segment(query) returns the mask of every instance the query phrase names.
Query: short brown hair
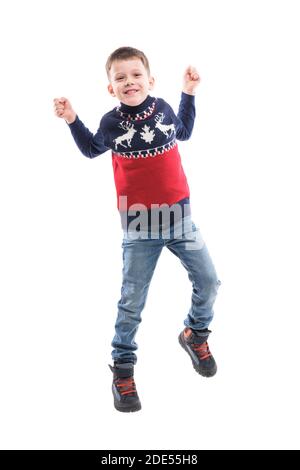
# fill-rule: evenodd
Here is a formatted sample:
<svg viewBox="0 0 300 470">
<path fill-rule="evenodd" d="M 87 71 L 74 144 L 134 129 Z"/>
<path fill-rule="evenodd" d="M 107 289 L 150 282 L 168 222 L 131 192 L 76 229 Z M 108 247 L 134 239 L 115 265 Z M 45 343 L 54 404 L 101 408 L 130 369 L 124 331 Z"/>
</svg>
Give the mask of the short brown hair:
<svg viewBox="0 0 300 470">
<path fill-rule="evenodd" d="M 137 58 L 141 60 L 147 71 L 150 76 L 150 69 L 149 62 L 145 54 L 141 51 L 135 48 L 129 47 L 120 47 L 110 54 L 110 55 L 107 60 L 106 65 L 106 70 L 108 78 L 110 78 L 110 70 L 113 62 L 119 60 L 126 60 L 134 58 Z"/>
</svg>

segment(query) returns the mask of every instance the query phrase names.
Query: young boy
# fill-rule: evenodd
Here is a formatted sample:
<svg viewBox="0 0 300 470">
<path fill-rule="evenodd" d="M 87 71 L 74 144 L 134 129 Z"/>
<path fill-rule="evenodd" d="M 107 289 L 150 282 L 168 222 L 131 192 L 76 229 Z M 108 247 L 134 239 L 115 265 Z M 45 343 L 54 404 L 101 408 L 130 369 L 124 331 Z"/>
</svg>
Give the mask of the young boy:
<svg viewBox="0 0 300 470">
<path fill-rule="evenodd" d="M 148 61 L 144 53 L 131 47 L 121 47 L 113 52 L 107 60 L 106 69 L 109 81 L 108 92 L 119 100 L 120 104 L 102 117 L 95 136 L 86 128 L 65 97 L 54 99 L 55 114 L 65 120 L 80 151 L 89 158 L 94 158 L 108 150 L 112 150 L 112 160 L 117 196 L 117 204 L 121 217 L 123 232 L 123 279 L 113 342 L 112 358 L 115 365 L 109 366 L 114 375 L 112 387 L 115 409 L 125 412 L 141 410 L 141 406 L 134 379 L 134 366 L 137 360 L 137 345 L 134 340 L 141 318 L 152 276 L 160 254 L 164 245 L 177 256 L 186 270 L 193 287 L 190 309 L 184 322 L 185 327 L 179 336 L 179 343 L 190 356 L 194 369 L 203 376 L 210 377 L 216 373 L 217 367 L 207 342 L 210 331 L 208 327 L 213 317 L 213 306 L 220 283 L 205 244 L 198 229 L 191 219 L 190 192 L 179 154 L 177 140 L 187 140 L 191 136 L 195 117 L 195 90 L 201 80 L 195 68 L 189 66 L 185 72 L 178 115 L 163 99 L 152 97 L 148 92 L 154 88 L 154 79 L 151 75 Z"/>
</svg>

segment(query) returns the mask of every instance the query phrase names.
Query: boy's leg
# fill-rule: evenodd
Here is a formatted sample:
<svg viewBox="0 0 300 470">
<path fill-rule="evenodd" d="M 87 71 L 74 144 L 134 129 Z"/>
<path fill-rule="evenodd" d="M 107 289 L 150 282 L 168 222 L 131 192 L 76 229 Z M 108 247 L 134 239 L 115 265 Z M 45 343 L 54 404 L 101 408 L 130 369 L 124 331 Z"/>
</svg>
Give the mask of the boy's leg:
<svg viewBox="0 0 300 470">
<path fill-rule="evenodd" d="M 113 349 L 112 353 L 112 357 L 115 362 L 136 364 L 137 358 L 134 352 L 137 348 L 137 344 L 134 340 L 141 318 L 141 313 L 144 307 L 146 300 L 151 279 L 156 265 L 164 244 L 162 240 L 156 239 L 142 239 L 132 240 L 124 238 L 122 243 L 123 251 L 123 276 L 121 292 L 121 298 L 118 303 L 118 314 L 115 326 L 115 335 L 112 342 Z"/>
<path fill-rule="evenodd" d="M 208 327 L 213 317 L 213 306 L 217 293 L 218 288 L 221 283 L 218 279 L 217 275 L 206 246 L 201 236 L 200 232 L 190 219 L 190 227 L 184 232 L 182 237 L 168 240 L 166 245 L 180 260 L 183 265 L 186 269 L 193 286 L 191 307 L 184 323 L 187 327 L 179 334 L 179 341 L 181 345 L 189 355 L 192 361 L 193 366 L 198 373 L 206 377 L 212 377 L 217 372 L 217 366 L 214 358 L 210 351 L 207 341 L 208 337 L 211 332 Z"/>
<path fill-rule="evenodd" d="M 206 246 L 198 229 L 192 221 L 186 230 L 180 238 L 172 238 L 166 241 L 167 248 L 178 257 L 188 273 L 188 277 L 192 283 L 193 290 L 192 292 L 191 307 L 184 322 L 185 326 L 197 330 L 207 329 L 212 320 L 214 314 L 213 307 L 217 294 L 218 287 L 221 283 L 218 279 L 215 268 L 213 264 Z"/>
</svg>

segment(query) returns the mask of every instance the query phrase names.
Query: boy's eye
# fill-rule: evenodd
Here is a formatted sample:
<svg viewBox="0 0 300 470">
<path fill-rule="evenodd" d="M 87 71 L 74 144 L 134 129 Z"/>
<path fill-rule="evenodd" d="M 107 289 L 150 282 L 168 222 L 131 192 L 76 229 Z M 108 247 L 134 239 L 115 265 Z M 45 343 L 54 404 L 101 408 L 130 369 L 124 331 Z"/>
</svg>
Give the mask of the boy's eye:
<svg viewBox="0 0 300 470">
<path fill-rule="evenodd" d="M 120 81 L 124 79 L 124 77 L 122 76 L 120 76 L 116 78 L 116 81 Z M 135 73 L 134 75 L 137 77 L 142 76 L 142 74 L 140 73 Z"/>
</svg>

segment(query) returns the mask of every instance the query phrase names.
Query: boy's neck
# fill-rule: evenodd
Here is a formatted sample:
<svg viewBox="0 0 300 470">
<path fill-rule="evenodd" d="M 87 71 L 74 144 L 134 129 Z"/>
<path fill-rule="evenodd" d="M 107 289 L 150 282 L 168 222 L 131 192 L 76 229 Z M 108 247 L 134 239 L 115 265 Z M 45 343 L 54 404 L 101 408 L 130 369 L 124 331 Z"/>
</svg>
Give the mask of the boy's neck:
<svg viewBox="0 0 300 470">
<path fill-rule="evenodd" d="M 139 104 L 140 105 L 133 106 L 127 105 L 121 102 L 118 108 L 121 112 L 127 113 L 133 115 L 143 111 L 149 106 L 152 104 L 155 98 L 154 98 L 148 94 L 144 101 Z"/>
</svg>

